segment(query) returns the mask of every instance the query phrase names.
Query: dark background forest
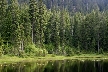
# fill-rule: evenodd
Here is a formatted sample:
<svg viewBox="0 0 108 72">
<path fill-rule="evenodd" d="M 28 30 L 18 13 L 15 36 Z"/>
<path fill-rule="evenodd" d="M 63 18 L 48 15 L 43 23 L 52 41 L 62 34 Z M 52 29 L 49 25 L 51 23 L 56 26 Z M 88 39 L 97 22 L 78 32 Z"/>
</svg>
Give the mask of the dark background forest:
<svg viewBox="0 0 108 72">
<path fill-rule="evenodd" d="M 71 11 L 80 12 L 90 12 L 94 9 L 99 9 L 99 11 L 103 11 L 108 9 L 108 0 L 43 0 L 44 4 L 46 5 L 48 9 L 50 9 L 55 6 L 59 8 L 62 6 L 66 8 L 70 11 L 73 12 Z M 27 2 L 25 3 L 29 3 L 29 0 L 18 0 L 19 4 Z M 35 0 L 37 1 L 39 0 Z"/>
<path fill-rule="evenodd" d="M 1 55 L 10 55 L 23 56 L 21 57 L 28 56 L 44 56 L 48 53 L 51 54 L 62 55 L 66 55 L 66 56 L 83 53 L 103 53 L 108 51 L 108 5 L 108 1 L 106 0 L 29 0 L 1 0 L 0 3 L 0 51 Z"/>
</svg>

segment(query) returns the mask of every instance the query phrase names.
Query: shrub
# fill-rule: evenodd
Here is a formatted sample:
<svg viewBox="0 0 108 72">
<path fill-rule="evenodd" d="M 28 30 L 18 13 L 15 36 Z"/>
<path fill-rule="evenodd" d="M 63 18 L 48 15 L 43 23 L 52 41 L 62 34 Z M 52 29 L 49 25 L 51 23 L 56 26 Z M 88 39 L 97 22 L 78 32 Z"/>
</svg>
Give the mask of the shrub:
<svg viewBox="0 0 108 72">
<path fill-rule="evenodd" d="M 54 46 L 52 44 L 48 44 L 46 45 L 45 46 L 45 47 L 49 54 L 53 54 Z"/>
<path fill-rule="evenodd" d="M 25 49 L 25 54 L 26 52 L 28 56 L 45 56 L 49 53 L 48 52 L 46 49 L 38 48 L 34 45 L 36 44 L 30 44 L 26 46 Z"/>
<path fill-rule="evenodd" d="M 102 48 L 99 49 L 99 54 L 103 54 L 104 52 Z"/>
<path fill-rule="evenodd" d="M 43 56 L 45 56 L 49 53 L 48 52 L 46 49 L 43 49 Z"/>
<path fill-rule="evenodd" d="M 4 55 L 3 54 L 3 50 L 1 46 L 0 48 L 0 56 Z"/>
<path fill-rule="evenodd" d="M 75 53 L 74 49 L 69 47 L 66 47 L 65 49 L 67 56 L 73 56 Z"/>
</svg>

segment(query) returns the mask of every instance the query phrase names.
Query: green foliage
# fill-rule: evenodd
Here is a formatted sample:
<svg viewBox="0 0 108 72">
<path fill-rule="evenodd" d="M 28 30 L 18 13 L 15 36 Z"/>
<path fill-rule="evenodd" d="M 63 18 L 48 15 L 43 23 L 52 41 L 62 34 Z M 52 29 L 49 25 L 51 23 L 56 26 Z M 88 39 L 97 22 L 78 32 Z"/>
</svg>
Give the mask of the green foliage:
<svg viewBox="0 0 108 72">
<path fill-rule="evenodd" d="M 1 46 L 0 49 L 0 58 L 3 54 L 3 50 Z"/>
<path fill-rule="evenodd" d="M 43 0 L 36 1 L 38 0 L 30 0 L 29 5 L 25 3 L 20 5 L 19 4 L 17 0 L 10 0 L 10 3 L 7 3 L 6 0 L 1 0 L 0 3 L 0 44 L 1 50 L 0 48 L 0 53 L 2 53 L 5 55 L 12 55 L 24 57 L 27 56 L 47 56 L 47 50 L 49 54 L 61 55 L 70 56 L 75 55 L 75 54 L 79 55 L 82 53 L 95 53 L 93 52 L 103 53 L 104 51 L 108 51 L 108 11 L 103 12 L 99 11 L 97 4 L 93 5 L 93 7 L 92 8 L 96 10 L 89 10 L 89 8 L 86 10 L 90 11 L 90 12 L 86 13 L 85 12 L 81 10 L 78 8 L 82 8 L 83 7 L 75 8 L 70 12 L 69 12 L 67 7 L 63 6 L 62 7 L 56 6 L 52 4 L 51 6 L 55 6 L 50 8 L 52 9 L 47 9 L 45 4 L 41 1 Z M 63 1 L 59 0 L 61 1 L 56 1 L 56 3 L 59 2 L 61 3 Z M 78 9 L 81 11 L 79 12 L 74 9 Z M 76 2 L 75 1 L 77 7 L 77 0 Z M 65 2 L 69 3 L 68 2 L 69 0 Z M 59 4 L 60 6 L 62 5 L 60 4 Z"/>
<path fill-rule="evenodd" d="M 46 56 L 48 53 L 46 49 L 37 48 L 35 45 L 36 44 L 30 44 L 26 46 L 25 47 L 25 52 L 27 55 L 28 56 Z"/>
<path fill-rule="evenodd" d="M 65 50 L 66 52 L 66 56 L 71 56 L 75 55 L 74 49 L 69 47 L 66 47 Z"/>
<path fill-rule="evenodd" d="M 51 54 L 55 51 L 53 51 L 54 47 L 52 44 L 46 44 L 45 47 L 49 54 Z"/>
<path fill-rule="evenodd" d="M 102 48 L 100 48 L 99 53 L 100 54 L 104 54 L 104 52 Z"/>
</svg>

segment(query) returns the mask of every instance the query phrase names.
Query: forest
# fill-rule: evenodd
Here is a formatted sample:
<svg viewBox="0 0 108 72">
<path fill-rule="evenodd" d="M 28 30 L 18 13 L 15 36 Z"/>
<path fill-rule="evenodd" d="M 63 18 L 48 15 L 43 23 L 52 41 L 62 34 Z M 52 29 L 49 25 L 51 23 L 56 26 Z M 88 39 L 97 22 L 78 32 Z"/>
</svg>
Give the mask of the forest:
<svg viewBox="0 0 108 72">
<path fill-rule="evenodd" d="M 15 56 L 23 57 L 28 56 L 45 56 L 48 54 L 62 55 L 67 56 L 71 56 L 75 54 L 88 53 L 95 53 L 102 54 L 108 51 L 108 10 L 107 12 L 108 5 L 108 1 L 106 0 L 29 0 L 31 1 L 25 0 L 0 0 L 0 56 L 4 55 Z"/>
</svg>

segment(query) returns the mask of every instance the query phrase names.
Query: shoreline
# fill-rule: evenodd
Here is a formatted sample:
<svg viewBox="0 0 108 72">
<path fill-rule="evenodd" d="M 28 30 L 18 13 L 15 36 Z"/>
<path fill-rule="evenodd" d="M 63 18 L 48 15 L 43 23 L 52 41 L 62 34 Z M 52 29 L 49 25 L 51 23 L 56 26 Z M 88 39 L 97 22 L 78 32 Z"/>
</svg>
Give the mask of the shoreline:
<svg viewBox="0 0 108 72">
<path fill-rule="evenodd" d="M 74 60 L 108 60 L 108 56 L 107 55 L 97 54 L 99 55 L 93 54 L 83 54 L 81 55 L 76 55 L 67 57 L 65 56 L 56 56 L 52 57 L 52 55 L 48 55 L 45 57 L 31 57 L 33 58 L 29 57 L 25 58 L 21 58 L 14 56 L 12 57 L 8 56 L 4 56 L 0 57 L 0 64 L 10 63 L 23 62 L 27 62 L 40 61 L 44 61 L 53 60 L 51 61 L 56 60 L 69 60 L 67 59 Z"/>
</svg>

